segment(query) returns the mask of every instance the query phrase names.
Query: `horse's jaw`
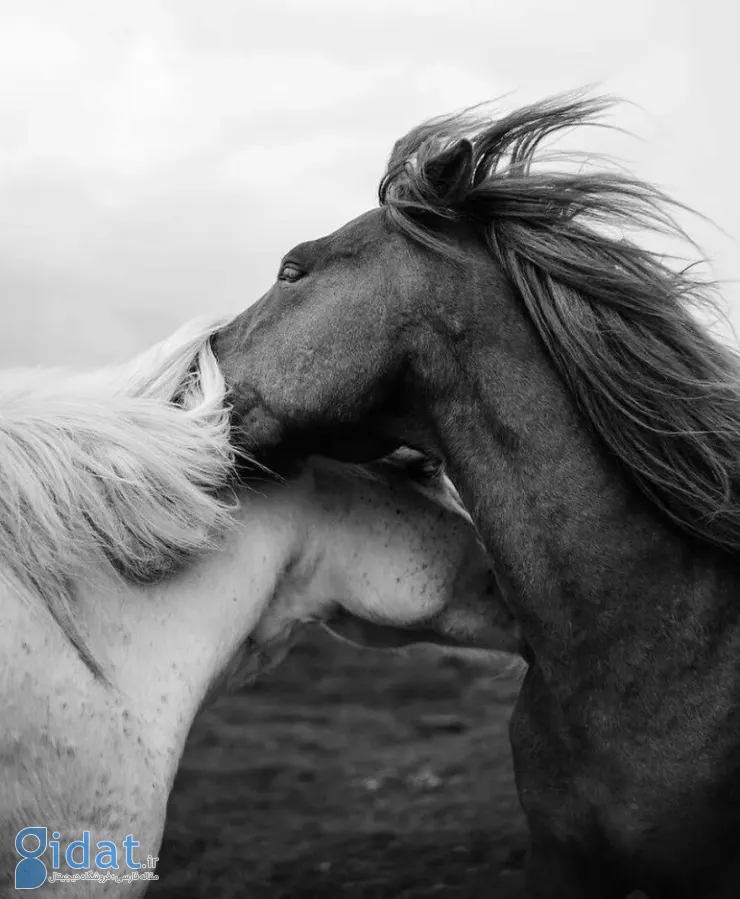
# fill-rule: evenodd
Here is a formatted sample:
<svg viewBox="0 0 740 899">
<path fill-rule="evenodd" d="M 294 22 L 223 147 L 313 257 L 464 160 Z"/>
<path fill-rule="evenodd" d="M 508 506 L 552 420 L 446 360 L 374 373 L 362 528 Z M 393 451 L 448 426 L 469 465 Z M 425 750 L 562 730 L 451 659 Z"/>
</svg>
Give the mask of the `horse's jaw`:
<svg viewBox="0 0 740 899">
<path fill-rule="evenodd" d="M 441 641 L 439 637 L 433 630 L 425 628 L 413 629 L 404 629 L 376 623 L 363 619 L 340 608 L 328 618 L 321 622 L 324 629 L 337 638 L 354 646 L 381 650 L 400 649 L 414 644 L 425 643 L 438 645 Z"/>
<path fill-rule="evenodd" d="M 335 637 L 354 646 L 378 650 L 396 650 L 418 645 L 429 645 L 451 650 L 476 650 L 493 653 L 505 652 L 512 655 L 518 655 L 518 633 L 514 636 L 511 630 L 491 632 L 489 628 L 485 635 L 478 639 L 471 637 L 463 638 L 441 625 L 442 619 L 421 623 L 417 626 L 400 627 L 369 621 L 340 608 L 334 611 L 331 616 L 321 621 L 322 626 Z"/>
</svg>

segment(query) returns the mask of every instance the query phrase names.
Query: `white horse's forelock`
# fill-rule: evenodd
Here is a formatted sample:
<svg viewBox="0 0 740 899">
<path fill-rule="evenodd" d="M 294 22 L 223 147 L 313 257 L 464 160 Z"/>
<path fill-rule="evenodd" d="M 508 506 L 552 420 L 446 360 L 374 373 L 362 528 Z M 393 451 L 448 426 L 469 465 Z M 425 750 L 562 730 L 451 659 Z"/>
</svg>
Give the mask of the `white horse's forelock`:
<svg viewBox="0 0 740 899">
<path fill-rule="evenodd" d="M 230 426 L 225 383 L 210 346 L 210 337 L 224 322 L 193 321 L 168 338 L 126 364 L 86 373 L 44 369 L 0 372 L 0 577 L 24 594 L 39 596 L 91 667 L 97 669 L 74 618 L 74 585 L 89 576 L 118 575 L 135 582 L 150 582 L 176 570 L 185 561 L 212 547 L 232 524 L 234 500 L 228 490 L 236 455 L 229 438 Z"/>
</svg>

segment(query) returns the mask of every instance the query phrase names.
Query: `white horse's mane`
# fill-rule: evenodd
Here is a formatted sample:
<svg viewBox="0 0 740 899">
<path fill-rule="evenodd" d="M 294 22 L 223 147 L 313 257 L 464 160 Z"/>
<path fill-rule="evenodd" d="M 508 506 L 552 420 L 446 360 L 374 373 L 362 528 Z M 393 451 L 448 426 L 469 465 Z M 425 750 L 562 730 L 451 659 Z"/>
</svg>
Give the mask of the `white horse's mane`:
<svg viewBox="0 0 740 899">
<path fill-rule="evenodd" d="M 210 548 L 233 522 L 233 499 L 227 490 L 236 457 L 229 438 L 229 416 L 225 382 L 210 347 L 210 337 L 224 321 L 191 321 L 167 339 L 125 364 L 87 373 L 46 369 L 0 371 L 0 579 L 25 594 L 39 596 L 92 669 L 97 669 L 73 618 L 74 584 L 91 573 L 117 574 L 136 582 L 150 582 L 172 572 L 189 559 Z"/>
</svg>

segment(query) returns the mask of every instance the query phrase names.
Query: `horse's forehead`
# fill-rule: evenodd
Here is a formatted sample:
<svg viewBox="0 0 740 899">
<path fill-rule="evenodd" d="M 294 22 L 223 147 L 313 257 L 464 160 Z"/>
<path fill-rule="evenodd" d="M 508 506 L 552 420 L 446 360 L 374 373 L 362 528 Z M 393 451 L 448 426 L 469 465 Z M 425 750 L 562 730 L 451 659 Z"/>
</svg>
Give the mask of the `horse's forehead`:
<svg viewBox="0 0 740 899">
<path fill-rule="evenodd" d="M 375 242 L 380 238 L 389 236 L 390 232 L 383 209 L 377 208 L 365 212 L 345 224 L 326 238 L 327 243 L 336 248 L 353 246 L 358 248 L 363 245 Z"/>
<path fill-rule="evenodd" d="M 385 208 L 377 208 L 368 211 L 346 223 L 332 233 L 297 245 L 285 256 L 310 271 L 316 271 L 324 265 L 350 260 L 367 262 L 379 258 L 379 253 L 388 251 L 398 242 L 405 242 L 404 237 L 390 225 Z"/>
</svg>

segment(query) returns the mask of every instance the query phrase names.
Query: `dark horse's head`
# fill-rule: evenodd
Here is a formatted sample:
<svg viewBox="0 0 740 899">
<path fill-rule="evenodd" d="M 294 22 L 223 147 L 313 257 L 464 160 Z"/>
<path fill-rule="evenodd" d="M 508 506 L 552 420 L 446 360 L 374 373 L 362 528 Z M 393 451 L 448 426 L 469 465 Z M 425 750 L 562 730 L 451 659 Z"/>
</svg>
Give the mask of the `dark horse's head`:
<svg viewBox="0 0 740 899">
<path fill-rule="evenodd" d="M 429 450 L 420 408 L 409 408 L 410 392 L 406 390 L 407 379 L 416 375 L 411 350 L 440 330 L 456 331 L 455 301 L 463 301 L 454 285 L 465 272 L 456 262 L 476 257 L 487 273 L 476 285 L 482 302 L 490 303 L 492 282 L 503 286 L 504 275 L 492 266 L 485 247 L 466 216 L 442 214 L 435 228 L 440 237 L 410 242 L 405 214 L 414 212 L 408 222 L 431 219 L 419 190 L 453 204 L 473 174 L 472 145 L 465 139 L 438 151 L 462 124 L 452 119 L 435 134 L 432 127 L 417 130 L 398 143 L 380 189 L 381 207 L 363 214 L 329 236 L 297 245 L 282 258 L 273 288 L 215 337 L 213 346 L 232 391 L 235 425 L 247 450 L 267 461 L 284 449 L 291 454 L 314 452 L 356 461 L 366 461 L 393 451 L 402 443 Z M 416 173 L 411 180 L 405 175 L 411 165 Z M 455 243 L 461 251 L 457 261 Z"/>
</svg>

